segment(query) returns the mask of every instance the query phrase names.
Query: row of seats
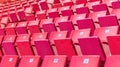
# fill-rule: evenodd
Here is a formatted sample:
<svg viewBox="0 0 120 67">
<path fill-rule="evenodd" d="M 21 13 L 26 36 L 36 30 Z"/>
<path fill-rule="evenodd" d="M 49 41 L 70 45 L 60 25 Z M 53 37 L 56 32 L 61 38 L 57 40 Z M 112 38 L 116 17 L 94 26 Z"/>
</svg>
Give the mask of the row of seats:
<svg viewBox="0 0 120 67">
<path fill-rule="evenodd" d="M 73 30 L 77 30 L 86 29 L 90 28 L 92 31 L 91 35 L 93 35 L 94 31 L 98 28 L 107 27 L 118 26 L 119 28 L 119 24 L 118 21 L 114 15 L 102 17 L 99 18 L 99 22 L 100 20 L 99 24 L 93 22 L 93 20 L 89 18 L 83 19 L 78 19 L 80 15 L 75 15 L 70 18 L 73 20 L 68 20 L 69 17 L 60 17 L 56 18 L 53 22 L 53 19 L 45 19 L 41 20 L 41 22 L 33 20 L 34 21 L 31 21 L 27 22 L 27 21 L 16 23 L 8 23 L 5 25 L 1 24 L 1 26 L 0 30 L 1 34 L 0 35 L 12 35 L 23 34 L 27 34 L 27 33 L 31 34 L 35 33 L 46 32 L 50 33 L 56 31 L 69 31 L 69 32 Z M 22 28 L 22 32 L 21 30 Z M 109 20 L 110 19 L 112 20 Z"/>
<path fill-rule="evenodd" d="M 101 31 L 101 34 L 98 33 L 98 34 L 101 38 L 101 41 L 98 37 L 94 36 L 89 36 L 87 32 L 85 35 L 85 33 L 78 30 L 76 31 L 74 30 L 69 38 L 68 36 L 67 38 L 67 31 L 56 32 L 52 32 L 49 37 L 48 39 L 47 35 L 48 37 L 47 33 L 36 33 L 31 36 L 28 34 L 19 34 L 18 36 L 14 35 L 12 35 L 0 36 L 0 40 L 2 49 L 1 56 L 3 52 L 4 55 L 17 55 L 21 56 L 28 55 L 39 55 L 43 58 L 46 55 L 52 55 L 56 54 L 61 55 L 67 55 L 69 60 L 73 55 L 100 55 L 102 61 L 105 61 L 106 56 L 120 54 L 119 49 L 120 40 L 119 42 L 120 37 L 119 35 L 108 33 L 111 32 L 109 31 L 114 32 L 110 30 L 106 30 L 104 34 Z M 109 51 L 104 48 L 104 47 L 101 42 L 103 39 L 103 42 L 108 43 L 108 44 L 110 48 L 111 53 L 106 53 L 106 51 Z M 114 26 L 112 30 L 116 30 L 116 26 L 115 28 Z M 86 32 L 90 31 L 90 29 L 87 29 Z M 112 35 L 110 37 L 110 34 Z M 81 54 L 80 52 L 81 49 Z M 66 49 L 63 49 L 64 48 Z"/>
<path fill-rule="evenodd" d="M 67 56 L 65 55 L 51 55 L 45 56 L 44 60 L 43 61 L 41 59 L 41 57 L 39 56 L 22 56 L 20 59 L 18 56 L 14 55 L 6 55 L 4 56 L 3 56 L 1 60 L 0 67 L 27 67 L 25 66 L 32 67 L 104 67 L 101 65 L 102 63 L 100 61 L 100 56 L 98 55 L 90 55 L 76 56 L 72 56 L 70 63 L 66 61 L 69 61 L 67 60 Z M 107 57 L 107 59 L 104 66 L 105 67 L 118 67 L 120 64 L 119 65 L 120 60 L 118 60 L 120 57 L 119 55 L 115 55 Z M 43 62 L 41 64 L 41 60 Z M 69 63 L 69 65 L 67 64 Z"/>
</svg>

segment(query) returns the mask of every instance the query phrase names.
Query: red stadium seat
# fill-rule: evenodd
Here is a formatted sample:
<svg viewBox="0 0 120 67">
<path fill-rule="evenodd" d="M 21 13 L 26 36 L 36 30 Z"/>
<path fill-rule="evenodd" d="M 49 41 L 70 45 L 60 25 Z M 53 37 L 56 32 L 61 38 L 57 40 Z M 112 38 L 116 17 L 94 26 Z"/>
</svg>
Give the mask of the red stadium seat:
<svg viewBox="0 0 120 67">
<path fill-rule="evenodd" d="M 42 67 L 62 67 L 66 66 L 67 56 L 63 55 L 48 55 L 50 56 L 45 56 L 45 57 L 41 66 Z"/>
<path fill-rule="evenodd" d="M 101 3 L 101 0 L 92 0 L 94 1 L 90 0 L 90 2 L 87 2 L 86 6 L 90 9 L 94 9 L 93 8 L 92 6 L 97 5 Z"/>
<path fill-rule="evenodd" d="M 65 7 L 60 7 L 58 10 L 61 15 L 64 16 L 70 16 L 74 14 L 72 8 L 71 10 L 70 6 L 63 6 Z"/>
<path fill-rule="evenodd" d="M 10 14 L 11 23 L 12 22 L 18 22 L 19 21 L 17 15 L 15 11 L 11 11 Z"/>
<path fill-rule="evenodd" d="M 6 35 L 16 35 L 16 30 L 15 30 L 17 23 L 8 23 L 6 27 L 5 26 Z"/>
<path fill-rule="evenodd" d="M 16 40 L 16 45 L 18 49 L 18 53 L 22 56 L 27 55 L 33 55 L 34 54 L 31 47 L 30 40 L 30 35 L 28 34 L 19 34 Z"/>
<path fill-rule="evenodd" d="M 108 8 L 106 4 L 100 4 L 92 6 L 94 12 L 105 11 L 107 11 L 107 14 L 109 14 Z M 98 10 L 98 8 L 99 8 L 99 9 Z"/>
<path fill-rule="evenodd" d="M 118 21 L 116 16 L 114 15 L 109 15 L 101 17 L 98 18 L 100 26 L 103 27 L 114 26 L 118 26 Z"/>
<path fill-rule="evenodd" d="M 43 19 L 47 19 L 47 17 L 45 11 L 37 11 L 36 13 L 37 19 L 41 21 Z"/>
<path fill-rule="evenodd" d="M 67 31 L 62 31 L 58 32 L 51 32 L 50 35 L 49 39 L 52 44 L 54 44 L 54 40 L 57 39 L 67 38 Z"/>
<path fill-rule="evenodd" d="M 120 9 L 120 1 L 116 1 L 112 2 L 112 10 L 111 14 L 115 14 L 119 20 L 120 18 L 120 13 L 119 15 Z"/>
<path fill-rule="evenodd" d="M 32 40 L 34 43 L 35 48 L 36 46 L 37 54 L 41 56 L 42 60 L 46 55 L 53 55 L 54 54 L 51 48 L 51 47 L 50 43 L 48 39 L 46 39 L 47 35 L 47 33 L 41 34 L 43 33 L 36 33 L 36 36 L 35 34 L 31 37 L 33 37 Z"/>
<path fill-rule="evenodd" d="M 107 11 L 100 11 L 98 12 L 93 12 L 92 14 L 92 11 L 89 15 L 89 17 L 91 17 L 94 22 L 99 22 L 98 17 L 102 17 L 107 15 Z"/>
<path fill-rule="evenodd" d="M 71 32 L 70 37 L 72 39 L 73 43 L 78 43 L 78 38 L 82 38 L 89 37 L 91 32 L 91 29 L 87 28 L 89 29 L 86 29 L 74 30 Z"/>
<path fill-rule="evenodd" d="M 16 48 L 15 50 L 15 45 L 16 35 L 6 35 L 4 38 L 3 42 L 2 43 L 2 47 L 4 51 L 4 55 L 17 55 Z"/>
<path fill-rule="evenodd" d="M 53 19 L 45 19 L 41 21 L 41 24 L 44 31 L 45 32 L 52 33 L 50 32 L 56 31 L 56 29 L 55 25 L 53 21 Z"/>
<path fill-rule="evenodd" d="M 19 64 L 18 67 L 27 67 L 25 66 L 30 67 L 39 67 L 40 65 L 40 56 L 22 56 Z"/>
<path fill-rule="evenodd" d="M 35 14 L 26 14 L 26 19 L 27 21 L 31 21 L 36 19 L 34 15 Z"/>
<path fill-rule="evenodd" d="M 120 49 L 119 51 L 120 48 L 119 43 L 120 45 L 120 41 L 118 40 L 120 40 L 120 36 L 118 35 L 119 36 L 115 35 L 113 36 L 108 36 L 107 38 L 109 47 L 110 47 L 111 54 L 114 55 L 119 55 L 120 53 Z"/>
<path fill-rule="evenodd" d="M 76 12 L 76 8 L 79 8 L 84 7 L 84 4 L 73 4 L 75 5 L 71 6 L 71 9 L 74 11 L 72 12 Z"/>
<path fill-rule="evenodd" d="M 41 10 L 45 10 L 49 9 L 49 7 L 46 1 L 41 1 L 43 0 L 39 1 L 39 5 L 41 6 Z"/>
<path fill-rule="evenodd" d="M 16 33 L 19 34 L 27 34 L 28 33 L 27 28 L 28 22 L 21 22 L 17 24 L 16 29 Z"/>
<path fill-rule="evenodd" d="M 106 57 L 104 52 L 102 46 L 98 37 L 88 37 L 84 38 L 80 38 L 78 39 L 81 50 L 83 55 L 100 55 L 101 59 L 99 60 L 104 61 L 105 61 Z"/>
<path fill-rule="evenodd" d="M 113 26 L 109 27 L 106 27 L 96 28 L 94 34 L 94 36 L 98 36 L 100 38 L 101 42 L 107 42 L 107 38 L 105 37 L 110 36 L 117 35 L 119 33 L 118 29 L 119 31 L 119 27 L 117 26 Z"/>
<path fill-rule="evenodd" d="M 95 28 L 93 20 L 89 18 L 87 18 L 83 19 L 77 20 L 77 25 L 79 29 L 85 29 L 90 28 L 91 30 L 91 35 L 93 35 Z"/>
<path fill-rule="evenodd" d="M 16 67 L 18 62 L 18 56 L 16 55 L 5 55 L 4 57 L 3 55 L 0 65 L 0 67 Z"/>
<path fill-rule="evenodd" d="M 25 13 L 23 9 L 19 9 L 18 11 L 17 9 L 18 18 L 19 16 L 20 21 L 26 21 L 26 17 Z"/>
<path fill-rule="evenodd" d="M 39 6 L 37 2 L 34 2 L 32 5 L 33 9 L 35 12 L 40 11 L 40 10 Z"/>
<path fill-rule="evenodd" d="M 69 19 L 69 17 L 67 16 L 63 16 L 65 17 L 56 17 L 54 21 L 55 25 L 55 26 L 59 26 L 59 24 L 57 23 L 64 21 L 68 21 Z"/>
<path fill-rule="evenodd" d="M 98 55 L 85 55 L 81 56 L 73 56 L 70 63 L 69 67 L 99 67 L 100 65 L 100 56 Z"/>
<path fill-rule="evenodd" d="M 60 16 L 58 10 L 57 12 L 57 8 L 53 8 L 55 9 L 51 9 L 47 10 L 48 17 L 51 18 L 55 18 Z"/>
<path fill-rule="evenodd" d="M 67 55 L 68 56 L 68 60 L 70 60 L 73 55 L 76 55 L 76 51 L 75 50 L 71 39 L 67 38 L 62 38 L 64 39 L 55 39 L 54 42 L 57 49 L 58 55 Z M 63 50 L 63 48 L 64 48 L 64 49 Z"/>
<path fill-rule="evenodd" d="M 72 15 L 70 18 L 70 19 L 74 25 L 77 25 L 77 20 L 84 19 L 86 18 L 86 14 L 79 14 L 75 15 Z"/>
<path fill-rule="evenodd" d="M 90 12 L 88 7 L 79 7 L 81 8 L 76 8 L 76 13 L 79 14 L 86 14 L 88 18 Z"/>
<path fill-rule="evenodd" d="M 68 37 L 69 37 L 72 30 L 74 30 L 74 26 L 72 22 L 73 21 L 67 20 L 69 21 L 62 21 L 58 23 L 59 25 L 60 32 L 61 31 L 68 31 Z"/>
<path fill-rule="evenodd" d="M 120 1 L 115 1 L 113 2 L 112 3 L 112 8 L 115 9 L 119 9 L 120 7 Z"/>
<path fill-rule="evenodd" d="M 40 21 L 34 21 L 36 20 L 32 21 L 30 21 L 29 20 L 28 27 L 30 34 L 36 33 L 40 33 L 39 22 Z"/>
<path fill-rule="evenodd" d="M 120 66 L 119 62 L 120 62 L 119 58 L 120 60 L 120 55 L 113 55 L 108 57 L 107 57 L 104 67 L 116 67 Z"/>
</svg>

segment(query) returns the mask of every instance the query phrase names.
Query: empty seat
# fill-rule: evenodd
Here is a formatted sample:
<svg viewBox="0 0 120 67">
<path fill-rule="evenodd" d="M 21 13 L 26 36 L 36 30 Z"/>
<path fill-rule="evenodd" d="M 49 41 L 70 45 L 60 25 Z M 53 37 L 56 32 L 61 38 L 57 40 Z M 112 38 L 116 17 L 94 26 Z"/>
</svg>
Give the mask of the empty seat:
<svg viewBox="0 0 120 67">
<path fill-rule="evenodd" d="M 61 15 L 62 13 L 62 16 L 70 16 L 74 14 L 72 8 L 71 10 L 70 6 L 63 6 L 65 7 L 60 7 L 58 10 Z"/>
<path fill-rule="evenodd" d="M 73 30 L 70 35 L 71 40 L 72 38 L 73 43 L 78 43 L 78 38 L 80 38 L 89 37 L 91 32 L 91 29 L 82 29 L 78 30 Z"/>
<path fill-rule="evenodd" d="M 58 55 L 67 55 L 68 56 L 68 60 L 70 60 L 73 55 L 76 55 L 76 51 L 75 50 L 71 39 L 67 38 L 62 38 L 64 39 L 55 39 L 54 42 L 57 49 Z M 64 48 L 64 49 L 63 50 L 63 48 Z"/>
<path fill-rule="evenodd" d="M 100 41 L 98 37 L 88 37 L 84 38 L 80 38 L 78 39 L 81 50 L 83 55 L 100 55 L 101 58 L 100 59 L 101 61 L 105 61 L 106 57 L 103 49 Z"/>
<path fill-rule="evenodd" d="M 106 16 L 100 17 L 98 18 L 100 26 L 103 27 L 114 26 L 118 26 L 119 25 L 118 22 L 117 17 L 114 15 L 108 15 Z"/>
<path fill-rule="evenodd" d="M 53 44 L 54 44 L 54 40 L 57 39 L 67 38 L 67 36 L 68 32 L 66 31 L 62 31 L 58 32 L 51 32 L 50 34 L 49 41 Z"/>
<path fill-rule="evenodd" d="M 36 33 L 40 33 L 39 22 L 40 21 L 34 21 L 36 20 L 32 21 L 30 21 L 29 20 L 28 27 L 30 34 Z"/>
<path fill-rule="evenodd" d="M 6 35 L 4 38 L 3 43 L 2 41 L 2 46 L 4 53 L 4 55 L 17 55 L 16 48 L 15 50 L 15 45 L 16 35 Z"/>
<path fill-rule="evenodd" d="M 91 35 L 93 35 L 95 28 L 93 20 L 90 18 L 84 18 L 86 19 L 81 19 L 79 20 L 78 18 L 77 23 L 78 29 L 85 29 L 90 28 L 91 30 Z"/>
<path fill-rule="evenodd" d="M 79 14 L 86 14 L 88 18 L 90 12 L 88 7 L 79 7 L 81 8 L 76 8 L 76 13 Z"/>
<path fill-rule="evenodd" d="M 69 17 L 67 16 L 63 16 L 65 17 L 56 17 L 54 21 L 55 25 L 55 26 L 59 26 L 59 24 L 57 23 L 64 21 L 68 21 L 69 19 Z"/>
<path fill-rule="evenodd" d="M 120 62 L 119 58 L 120 60 L 120 55 L 111 55 L 113 56 L 108 56 L 105 63 L 104 67 L 116 67 L 120 66 L 119 62 Z"/>
<path fill-rule="evenodd" d="M 30 35 L 28 34 L 19 34 L 16 40 L 16 44 L 18 53 L 22 56 L 25 55 L 33 55 L 34 54 L 31 47 L 30 40 Z"/>
<path fill-rule="evenodd" d="M 93 5 L 92 7 L 94 12 L 105 11 L 107 11 L 107 14 L 109 14 L 108 8 L 106 4 L 100 4 L 96 5 Z M 98 8 L 99 8 L 99 9 L 98 10 Z"/>
<path fill-rule="evenodd" d="M 85 55 L 81 56 L 72 56 L 72 57 L 69 67 L 99 67 L 100 65 L 100 56 L 98 55 Z"/>
<path fill-rule="evenodd" d="M 16 33 L 19 34 L 27 34 L 28 33 L 27 28 L 28 22 L 24 21 L 25 22 L 21 22 L 17 24 L 16 29 Z"/>
<path fill-rule="evenodd" d="M 120 13 L 119 15 L 120 9 L 120 1 L 116 1 L 112 2 L 112 10 L 111 14 L 115 14 L 119 20 L 120 18 Z"/>
<path fill-rule="evenodd" d="M 46 55 L 42 63 L 41 67 L 66 67 L 67 56 L 63 55 L 48 55 L 47 57 Z"/>
<path fill-rule="evenodd" d="M 16 35 L 16 30 L 15 30 L 17 23 L 8 23 L 6 27 L 5 28 L 6 35 Z"/>
<path fill-rule="evenodd" d="M 110 36 L 117 35 L 119 33 L 118 29 L 119 31 L 119 27 L 117 26 L 113 26 L 109 27 L 106 27 L 96 28 L 94 34 L 94 36 L 98 36 L 100 38 L 101 42 L 107 42 L 107 38 L 105 37 Z"/>
<path fill-rule="evenodd" d="M 30 67 L 39 67 L 40 65 L 40 56 L 31 56 L 27 55 L 29 56 L 22 56 L 20 61 L 18 67 L 27 67 L 25 66 Z"/>
<path fill-rule="evenodd" d="M 37 2 L 33 2 L 35 3 L 31 4 L 33 8 L 33 9 L 35 12 L 40 11 L 40 10 L 39 6 Z"/>
<path fill-rule="evenodd" d="M 39 4 L 41 8 L 41 10 L 45 10 L 49 9 L 49 7 L 46 1 L 41 1 L 43 0 L 39 1 Z"/>
<path fill-rule="evenodd" d="M 75 15 L 72 15 L 70 18 L 70 19 L 75 26 L 77 24 L 77 20 L 84 19 L 85 19 L 87 15 L 85 14 L 79 14 Z"/>
<path fill-rule="evenodd" d="M 68 31 L 68 38 L 72 30 L 74 30 L 74 26 L 71 20 L 65 21 L 64 20 L 59 22 L 58 21 L 60 31 Z"/>
<path fill-rule="evenodd" d="M 109 47 L 110 47 L 111 54 L 114 55 L 119 55 L 120 53 L 120 49 L 119 51 L 120 48 L 119 43 L 120 45 L 120 41 L 118 40 L 120 40 L 120 36 L 118 35 L 119 36 L 115 35 L 113 36 L 108 36 L 107 38 Z"/>
<path fill-rule="evenodd" d="M 19 9 L 18 11 L 17 9 L 17 13 L 20 21 L 26 21 L 26 17 L 25 13 L 23 9 Z"/>
<path fill-rule="evenodd" d="M 86 5 L 89 9 L 93 9 L 92 5 L 93 6 L 96 5 L 101 4 L 101 0 L 89 0 Z"/>
<path fill-rule="evenodd" d="M 32 40 L 34 43 L 35 48 L 36 46 L 37 54 L 41 56 L 42 60 L 46 55 L 53 55 L 54 54 L 49 41 L 50 40 L 46 39 L 47 35 L 47 33 L 42 34 L 44 33 L 36 33 L 36 36 L 35 33 L 32 37 Z"/>
<path fill-rule="evenodd" d="M 120 7 L 120 1 L 115 1 L 113 2 L 112 3 L 112 8 L 115 9 L 119 9 Z"/>
<path fill-rule="evenodd" d="M 27 21 L 31 21 L 36 19 L 34 15 L 35 14 L 26 14 L 26 19 Z"/>
<path fill-rule="evenodd" d="M 5 55 L 4 57 L 3 55 L 0 65 L 0 67 L 16 67 L 18 62 L 18 56 L 16 55 Z"/>
<path fill-rule="evenodd" d="M 89 17 L 91 17 L 93 21 L 98 23 L 99 22 L 98 18 L 101 17 L 106 16 L 107 15 L 107 11 L 100 11 L 98 12 L 93 12 L 92 14 L 92 11 L 89 15 Z"/>
<path fill-rule="evenodd" d="M 56 31 L 56 29 L 55 25 L 53 21 L 53 19 L 44 19 L 41 21 L 41 25 L 45 33 L 46 32 L 51 33 L 51 32 Z"/>
<path fill-rule="evenodd" d="M 18 19 L 17 15 L 15 11 L 11 11 L 10 14 L 11 23 L 12 22 L 17 22 L 18 20 Z"/>
<path fill-rule="evenodd" d="M 76 14 L 76 9 L 79 8 L 84 7 L 84 4 L 73 4 L 75 5 L 71 6 L 72 11 L 73 9 L 74 14 Z"/>
<path fill-rule="evenodd" d="M 36 14 L 37 19 L 41 21 L 42 19 L 46 19 L 47 17 L 45 11 L 37 11 Z"/>
<path fill-rule="evenodd" d="M 60 16 L 58 11 L 57 8 L 54 8 L 47 10 L 48 17 L 51 18 L 55 18 Z"/>
</svg>

